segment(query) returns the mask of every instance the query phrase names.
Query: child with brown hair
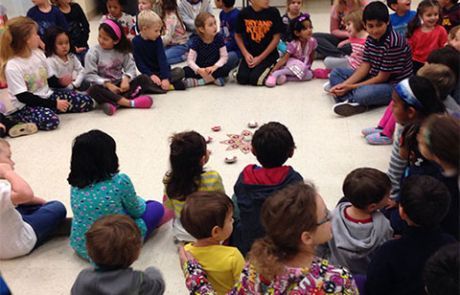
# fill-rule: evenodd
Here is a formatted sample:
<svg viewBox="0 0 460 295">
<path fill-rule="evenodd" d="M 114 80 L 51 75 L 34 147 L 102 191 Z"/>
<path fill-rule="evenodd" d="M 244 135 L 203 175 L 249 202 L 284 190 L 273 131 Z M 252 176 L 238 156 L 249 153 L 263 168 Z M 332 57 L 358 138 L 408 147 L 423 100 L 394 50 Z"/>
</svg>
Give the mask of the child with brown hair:
<svg viewBox="0 0 460 295">
<path fill-rule="evenodd" d="M 162 39 L 165 48 L 165 52 L 168 64 L 172 65 L 184 61 L 186 58 L 188 47 L 187 43 L 189 39 L 185 25 L 178 11 L 178 5 L 176 0 L 161 0 L 161 14 L 159 14 L 164 23 L 164 27 Z"/>
<path fill-rule="evenodd" d="M 459 52 L 460 52 L 460 25 L 458 25 L 456 26 L 450 30 L 448 37 L 448 44 L 454 48 Z"/>
<path fill-rule="evenodd" d="M 225 294 L 231 290 L 233 286 L 238 280 L 245 263 L 244 258 L 237 248 L 222 245 L 223 242 L 229 238 L 233 230 L 233 204 L 230 198 L 223 193 L 219 192 L 196 192 L 188 196 L 181 214 L 181 222 L 186 230 L 198 240 L 185 245 L 185 250 L 190 252 L 207 273 L 211 284 L 218 294 Z"/>
<path fill-rule="evenodd" d="M 135 19 L 132 15 L 128 14 L 123 11 L 123 7 L 126 3 L 126 0 L 107 0 L 106 5 L 108 14 L 102 16 L 101 23 L 105 23 L 105 21 L 109 19 L 118 22 L 121 26 L 123 35 L 124 34 L 130 41 L 134 36 L 133 28 L 135 24 Z"/>
<path fill-rule="evenodd" d="M 129 267 L 138 259 L 140 254 L 142 245 L 142 239 L 140 231 L 135 222 L 129 217 L 125 215 L 108 215 L 97 220 L 86 233 L 86 245 L 88 254 L 96 268 L 86 269 L 81 271 L 72 287 L 71 292 L 72 295 L 87 294 L 105 294 L 108 292 L 111 294 L 131 294 L 135 291 L 136 294 L 150 294 L 152 295 L 163 294 L 165 290 L 165 283 L 159 270 L 153 267 L 149 267 L 144 271 L 136 271 Z"/>
<path fill-rule="evenodd" d="M 212 83 L 218 86 L 224 86 L 225 82 L 224 78 L 227 77 L 231 67 L 227 64 L 228 58 L 227 50 L 222 36 L 217 33 L 217 26 L 215 18 L 210 12 L 200 12 L 195 20 L 195 28 L 198 35 L 192 37 L 189 51 L 187 59 L 188 66 L 184 67 L 185 77 L 184 82 L 187 88 L 192 87 L 201 86 Z"/>
<path fill-rule="evenodd" d="M 217 171 L 211 170 L 205 170 L 204 166 L 208 162 L 210 153 L 207 149 L 207 145 L 203 136 L 194 131 L 187 131 L 175 134 L 171 138 L 169 162 L 170 160 L 170 169 L 166 174 L 163 180 L 165 187 L 163 202 L 165 207 L 173 211 L 174 216 L 173 227 L 173 233 L 176 240 L 183 241 L 195 241 L 194 237 L 184 229 L 180 219 L 182 209 L 188 196 L 197 191 L 218 191 L 224 193 L 224 189 L 221 176 Z"/>
<path fill-rule="evenodd" d="M 242 272 L 238 282 L 228 294 L 359 294 L 357 289 L 350 273 L 346 268 L 331 265 L 328 261 L 315 256 L 315 247 L 331 239 L 332 235 L 329 211 L 312 183 L 299 183 L 284 188 L 265 201 L 262 208 L 261 221 L 267 233 L 265 237 L 256 241 L 249 254 L 249 260 Z M 188 287 L 193 294 L 214 294 L 200 265 L 187 252 L 181 251 L 181 260 L 187 260 L 184 269 Z"/>
</svg>

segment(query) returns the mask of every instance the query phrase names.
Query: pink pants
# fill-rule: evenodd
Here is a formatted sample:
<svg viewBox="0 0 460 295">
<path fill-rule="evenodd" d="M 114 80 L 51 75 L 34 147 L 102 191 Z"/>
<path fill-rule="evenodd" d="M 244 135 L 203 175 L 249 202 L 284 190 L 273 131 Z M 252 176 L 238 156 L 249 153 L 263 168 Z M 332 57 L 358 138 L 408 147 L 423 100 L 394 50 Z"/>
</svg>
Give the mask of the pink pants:
<svg viewBox="0 0 460 295">
<path fill-rule="evenodd" d="M 380 120 L 378 124 L 378 128 L 381 128 L 382 130 L 381 134 L 392 139 L 395 128 L 396 122 L 392 112 L 393 101 L 392 100 L 385 110 L 384 114 Z"/>
</svg>

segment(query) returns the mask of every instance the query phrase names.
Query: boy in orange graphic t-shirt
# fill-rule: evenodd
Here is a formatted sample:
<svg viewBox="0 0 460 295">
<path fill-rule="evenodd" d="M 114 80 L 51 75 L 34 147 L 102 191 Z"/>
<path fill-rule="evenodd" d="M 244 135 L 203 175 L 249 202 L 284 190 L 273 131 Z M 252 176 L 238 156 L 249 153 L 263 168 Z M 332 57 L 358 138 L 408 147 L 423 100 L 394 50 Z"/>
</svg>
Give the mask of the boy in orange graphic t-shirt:
<svg viewBox="0 0 460 295">
<path fill-rule="evenodd" d="M 243 58 L 238 69 L 237 80 L 239 84 L 263 85 L 272 67 L 276 62 L 279 56 L 276 48 L 280 38 L 280 34 L 283 28 L 280 14 L 277 9 L 269 6 L 269 0 L 250 0 L 251 5 L 243 9 L 240 13 L 236 28 L 235 39 L 237 44 L 241 51 Z"/>
</svg>

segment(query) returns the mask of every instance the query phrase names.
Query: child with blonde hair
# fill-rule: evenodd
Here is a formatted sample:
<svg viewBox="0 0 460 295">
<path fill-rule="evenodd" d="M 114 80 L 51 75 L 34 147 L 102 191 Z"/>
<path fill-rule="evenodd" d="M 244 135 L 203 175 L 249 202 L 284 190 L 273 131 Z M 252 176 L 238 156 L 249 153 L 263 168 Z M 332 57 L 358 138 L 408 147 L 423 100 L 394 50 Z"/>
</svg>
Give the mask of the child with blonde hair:
<svg viewBox="0 0 460 295">
<path fill-rule="evenodd" d="M 450 30 L 448 37 L 448 44 L 454 48 L 460 53 L 460 25 L 457 25 Z"/>
<path fill-rule="evenodd" d="M 351 54 L 351 48 L 348 44 L 348 40 L 349 34 L 346 30 L 344 21 L 344 17 L 349 13 L 356 10 L 363 10 L 367 2 L 363 0 L 335 0 L 332 6 L 330 16 L 330 33 L 316 33 L 312 36 L 317 39 L 318 43 L 317 53 L 322 57 L 332 56 L 339 57 Z"/>
<path fill-rule="evenodd" d="M 168 64 L 172 65 L 186 60 L 186 54 L 188 51 L 188 47 L 187 43 L 189 39 L 187 34 L 185 25 L 178 11 L 178 6 L 176 0 L 162 0 L 161 5 L 161 13 L 160 15 L 164 23 L 164 30 L 162 38 L 165 48 L 165 52 Z"/>
<path fill-rule="evenodd" d="M 228 64 L 228 53 L 223 39 L 221 35 L 217 33 L 217 26 L 215 18 L 211 13 L 206 12 L 202 12 L 195 18 L 195 26 L 198 36 L 192 37 L 189 51 L 187 59 L 188 66 L 184 67 L 185 77 L 184 82 L 187 88 L 192 87 L 201 86 L 212 83 L 218 86 L 225 86 L 225 79 L 232 68 Z"/>
<path fill-rule="evenodd" d="M 281 34 L 281 41 L 286 43 L 292 41 L 294 36 L 293 37 L 293 33 L 291 30 L 291 22 L 302 14 L 301 9 L 302 5 L 302 1 L 298 0 L 287 0 L 286 8 L 286 12 L 282 17 L 282 21 L 285 28 L 285 29 Z"/>
<path fill-rule="evenodd" d="M 56 80 L 50 79 L 50 74 L 44 53 L 38 48 L 41 41 L 38 32 L 38 26 L 33 20 L 27 17 L 17 17 L 8 21 L 7 30 L 3 33 L 0 48 L 0 79 L 6 80 L 14 112 L 10 115 L 19 122 L 31 122 L 36 124 L 39 130 L 51 130 L 57 128 L 59 124 L 57 113 L 78 112 L 87 112 L 93 108 L 93 101 L 89 96 L 70 90 L 55 89 L 51 90 L 49 86 L 57 85 Z"/>
<path fill-rule="evenodd" d="M 415 74 L 423 65 L 432 51 L 444 47 L 448 40 L 446 30 L 439 23 L 440 6 L 436 0 L 423 0 L 417 8 L 417 13 L 413 20 L 408 25 L 408 42 L 412 50 L 413 69 Z"/>
<path fill-rule="evenodd" d="M 266 79 L 265 84 L 268 87 L 272 87 L 283 84 L 288 80 L 295 81 L 304 81 L 311 80 L 313 77 L 311 66 L 313 62 L 314 52 L 317 46 L 317 42 L 312 36 L 312 23 L 309 14 L 302 14 L 302 15 L 291 21 L 291 28 L 294 36 L 292 41 L 288 43 L 286 54 L 280 59 L 274 67 L 270 76 Z"/>
<path fill-rule="evenodd" d="M 138 15 L 138 21 L 137 25 L 141 33 L 132 39 L 134 57 L 138 70 L 144 75 L 149 76 L 154 85 L 151 87 L 157 89 L 157 93 L 166 93 L 166 91 L 174 89 L 179 90 L 184 90 L 185 87 L 182 81 L 184 74 L 183 70 L 180 68 L 175 68 L 171 70 L 166 58 L 162 40 L 160 36 L 163 23 L 160 17 L 154 12 L 150 10 L 143 10 Z"/>
<path fill-rule="evenodd" d="M 180 241 L 195 241 L 194 237 L 184 229 L 180 219 L 181 213 L 188 196 L 192 193 L 198 191 L 216 191 L 224 193 L 224 188 L 222 183 L 222 179 L 218 172 L 213 170 L 206 171 L 203 166 L 209 161 L 209 154 L 205 139 L 198 133 L 194 131 L 188 131 L 175 134 L 171 137 L 169 162 L 170 160 L 170 171 L 167 172 L 163 180 L 165 187 L 163 202 L 166 208 L 172 210 L 174 214 L 173 231 L 175 238 Z"/>
<path fill-rule="evenodd" d="M 351 46 L 352 50 L 351 54 L 343 57 L 336 57 L 330 56 L 325 58 L 324 60 L 325 68 L 330 69 L 341 67 L 348 68 L 355 70 L 361 65 L 364 51 L 364 45 L 366 41 L 368 35 L 364 27 L 362 19 L 362 10 L 356 10 L 351 12 L 344 17 L 344 21 L 346 25 L 346 30 L 349 35 L 348 41 Z"/>
</svg>

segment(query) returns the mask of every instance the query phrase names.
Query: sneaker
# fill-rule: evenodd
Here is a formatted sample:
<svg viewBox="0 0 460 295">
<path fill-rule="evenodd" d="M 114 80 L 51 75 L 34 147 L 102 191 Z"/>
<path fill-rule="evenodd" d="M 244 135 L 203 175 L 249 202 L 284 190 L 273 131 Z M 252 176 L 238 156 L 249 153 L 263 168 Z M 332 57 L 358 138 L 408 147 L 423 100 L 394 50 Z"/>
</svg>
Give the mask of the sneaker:
<svg viewBox="0 0 460 295">
<path fill-rule="evenodd" d="M 29 135 L 37 132 L 39 130 L 38 129 L 35 123 L 18 123 L 10 128 L 8 132 L 8 135 L 13 138 L 16 137 L 27 135 Z"/>
<path fill-rule="evenodd" d="M 271 75 L 269 76 L 268 76 L 265 82 L 265 86 L 270 87 L 275 87 L 277 82 L 277 81 L 276 77 L 275 77 Z"/>
<path fill-rule="evenodd" d="M 331 86 L 330 82 L 329 81 L 327 82 L 324 84 L 323 83 L 323 87 L 324 91 L 329 92 L 330 92 Z"/>
<path fill-rule="evenodd" d="M 220 77 L 216 79 L 212 82 L 216 85 L 221 87 L 225 85 L 225 81 L 224 78 Z"/>
<path fill-rule="evenodd" d="M 285 75 L 281 75 L 277 78 L 276 83 L 278 85 L 284 85 L 282 84 L 286 83 L 287 79 L 287 76 Z"/>
<path fill-rule="evenodd" d="M 367 107 L 359 104 L 357 103 L 351 102 L 347 101 L 341 102 L 338 103 L 333 106 L 333 111 L 338 115 L 346 117 L 365 112 L 367 109 Z"/>
<path fill-rule="evenodd" d="M 391 145 L 393 142 L 392 138 L 390 138 L 378 132 L 379 133 L 375 133 L 367 135 L 366 138 L 367 143 L 371 145 Z"/>
<path fill-rule="evenodd" d="M 383 130 L 381 128 L 375 127 L 368 127 L 370 128 L 365 128 L 361 130 L 361 134 L 366 137 L 367 136 L 374 133 L 379 133 Z"/>
<path fill-rule="evenodd" d="M 101 107 L 103 111 L 106 115 L 111 116 L 116 112 L 117 108 L 114 104 L 110 103 L 103 103 L 102 102 Z"/>
<path fill-rule="evenodd" d="M 153 104 L 153 100 L 150 96 L 146 95 L 141 95 L 143 96 L 139 96 L 131 100 L 131 107 L 134 108 L 141 108 L 146 109 L 150 108 Z"/>
</svg>

